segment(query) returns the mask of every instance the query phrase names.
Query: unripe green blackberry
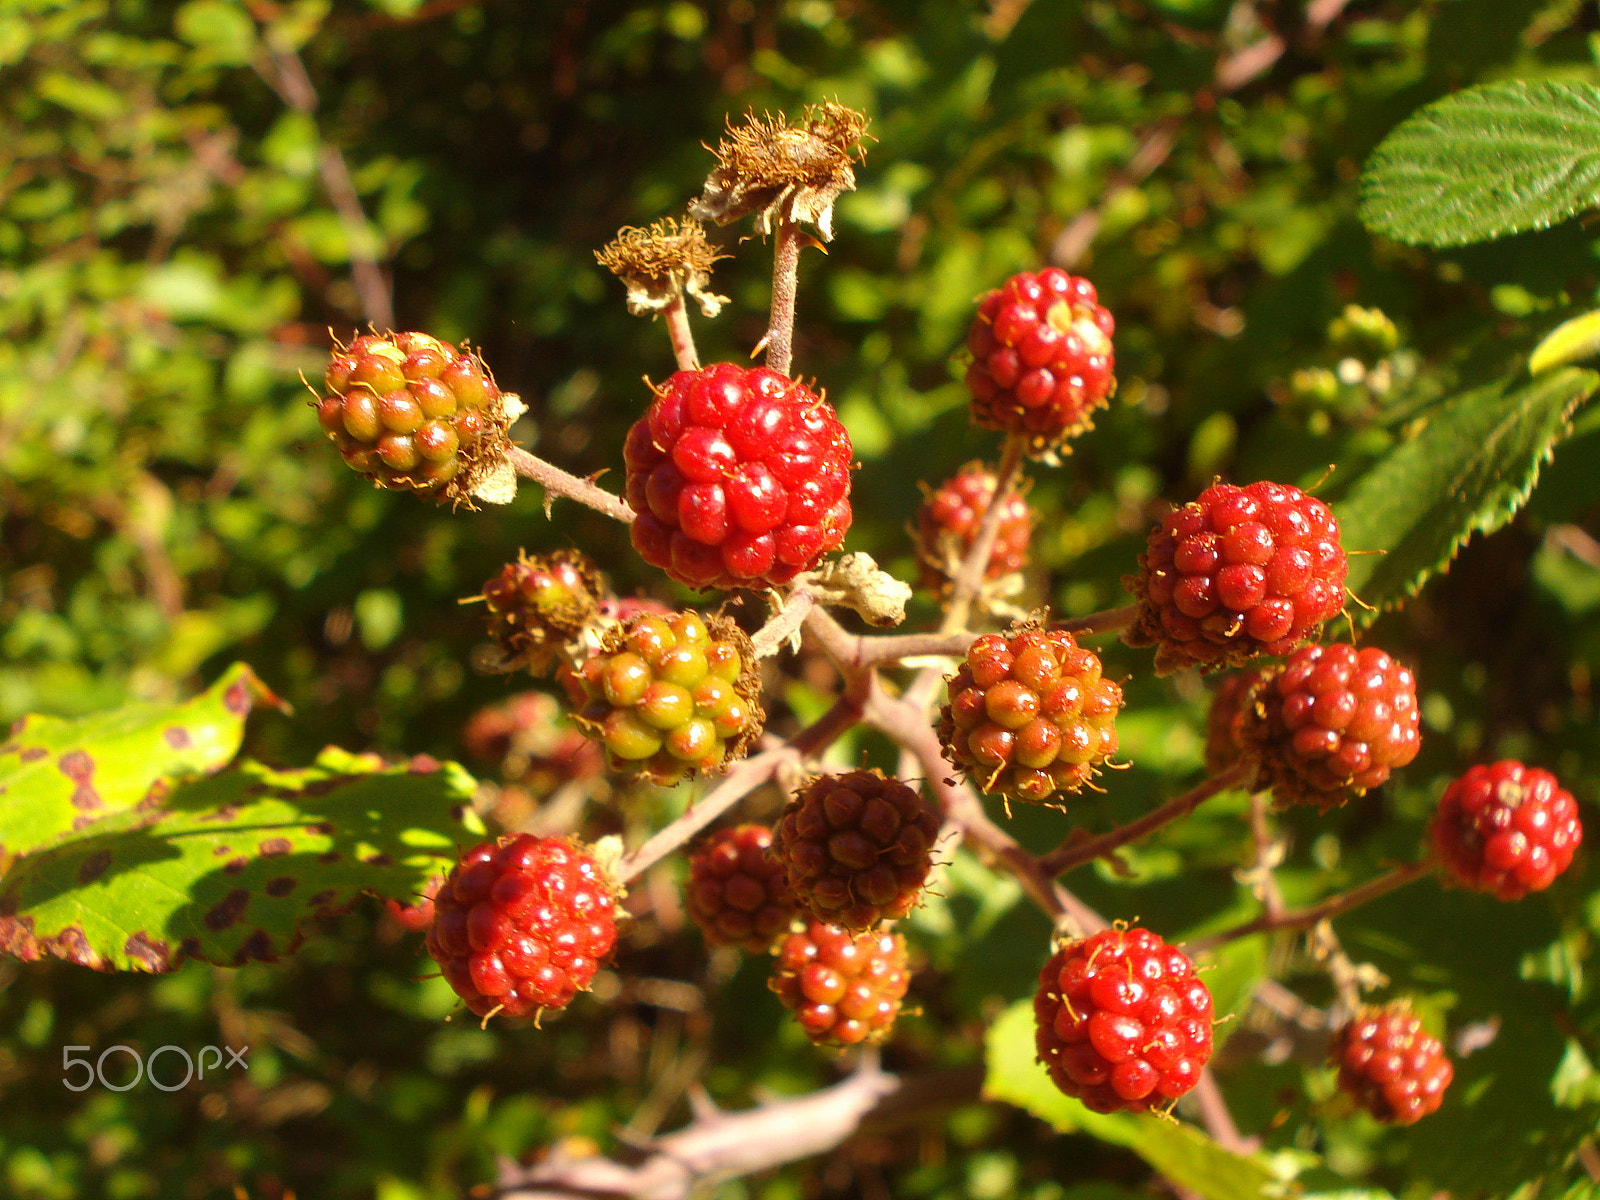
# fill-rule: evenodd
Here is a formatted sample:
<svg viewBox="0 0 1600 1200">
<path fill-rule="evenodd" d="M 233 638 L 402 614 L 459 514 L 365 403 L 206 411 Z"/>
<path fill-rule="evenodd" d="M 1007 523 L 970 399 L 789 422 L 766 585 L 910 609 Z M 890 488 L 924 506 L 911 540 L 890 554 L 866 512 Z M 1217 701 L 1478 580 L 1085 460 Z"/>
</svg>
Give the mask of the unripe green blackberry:
<svg viewBox="0 0 1600 1200">
<path fill-rule="evenodd" d="M 788 803 L 774 828 L 773 854 L 783 864 L 796 904 L 815 918 L 851 930 L 868 930 L 884 920 L 903 918 L 918 901 L 932 865 L 932 847 L 939 831 L 939 818 L 915 789 L 874 769 L 811 777 Z"/>
<path fill-rule="evenodd" d="M 559 647 L 575 640 L 599 615 L 599 599 L 606 594 L 605 583 L 592 561 L 575 550 L 559 550 L 549 555 L 530 558 L 520 552 L 517 560 L 506 564 L 499 574 L 484 584 L 482 595 L 486 603 L 488 631 L 502 652 L 504 668 L 523 666 L 537 675 L 548 670 Z"/>
<path fill-rule="evenodd" d="M 476 486 L 498 465 L 509 446 L 510 409 L 476 353 L 458 350 L 424 333 L 405 332 L 396 334 L 365 334 L 335 352 L 324 376 L 327 395 L 314 402 L 322 428 L 349 466 L 383 488 L 414 491 L 451 504 L 466 502 Z"/>
<path fill-rule="evenodd" d="M 1099 656 L 1077 644 L 1070 631 L 1025 627 L 1010 635 L 984 634 L 973 641 L 963 665 L 947 682 L 948 703 L 942 708 L 937 728 L 948 758 L 986 793 L 1045 805 L 1081 789 L 1118 747 L 1115 718 L 1123 700 L 1120 685 L 1103 677 Z"/>
<path fill-rule="evenodd" d="M 899 934 L 874 931 L 855 933 L 811 919 L 803 931 L 792 932 L 780 945 L 769 985 L 786 1007 L 793 1011 L 810 1040 L 815 1044 L 844 1046 L 883 1039 L 897 1017 L 909 983 L 905 941 Z"/>
<path fill-rule="evenodd" d="M 640 614 L 608 633 L 600 649 L 577 667 L 566 682 L 583 693 L 585 703 L 575 717 L 579 727 L 605 745 L 612 768 L 667 787 L 695 773 L 716 772 L 743 755 L 762 730 L 764 719 L 756 661 L 750 641 L 729 618 L 681 612 L 663 616 Z"/>
</svg>

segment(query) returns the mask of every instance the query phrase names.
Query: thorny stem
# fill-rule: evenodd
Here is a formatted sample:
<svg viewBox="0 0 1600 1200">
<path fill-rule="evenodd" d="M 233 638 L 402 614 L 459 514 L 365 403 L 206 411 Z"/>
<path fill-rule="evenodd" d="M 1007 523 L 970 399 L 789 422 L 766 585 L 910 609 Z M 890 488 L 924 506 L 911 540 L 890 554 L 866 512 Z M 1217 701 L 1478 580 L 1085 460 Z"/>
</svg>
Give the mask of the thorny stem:
<svg viewBox="0 0 1600 1200">
<path fill-rule="evenodd" d="M 540 484 L 551 496 L 561 496 L 575 500 L 605 515 L 625 523 L 631 523 L 636 515 L 625 500 L 585 479 L 575 476 L 514 445 L 506 453 L 506 457 L 518 475 Z"/>
<path fill-rule="evenodd" d="M 951 595 L 940 632 L 951 632 L 966 628 L 972 605 L 982 586 L 999 532 L 1004 502 L 1016 485 L 1027 446 L 1025 436 L 1012 432 L 1006 437 L 996 475 L 995 490 L 973 541 L 953 578 Z"/>
<path fill-rule="evenodd" d="M 671 341 L 676 363 L 680 370 L 692 371 L 699 368 L 700 363 L 682 292 L 674 295 L 662 313 Z"/>
<path fill-rule="evenodd" d="M 816 605 L 816 599 L 813 593 L 801 586 L 790 591 L 772 617 L 751 638 L 756 659 L 768 657 L 779 652 L 787 641 L 796 633 Z"/>
<path fill-rule="evenodd" d="M 1140 605 L 1136 603 L 1085 615 L 1081 617 L 1060 619 L 1051 623 L 1051 628 L 1063 630 L 1079 635 L 1089 635 L 1118 632 L 1132 624 L 1138 615 Z"/>
<path fill-rule="evenodd" d="M 618 866 L 621 882 L 629 881 L 678 848 L 757 787 L 769 780 L 786 763 L 796 764 L 825 748 L 861 719 L 862 705 L 858 695 L 847 689 L 819 719 L 784 744 L 747 759 L 735 766 L 703 797 L 679 817 L 663 827 Z"/>
<path fill-rule="evenodd" d="M 1430 858 L 1396 868 L 1362 885 L 1306 908 L 1284 911 L 1276 915 L 1265 913 L 1225 931 L 1194 940 L 1188 944 L 1192 953 L 1204 953 L 1234 940 L 1257 933 L 1306 929 L 1324 920 L 1329 920 L 1424 876 L 1432 871 L 1435 865 Z"/>
<path fill-rule="evenodd" d="M 1215 775 L 1142 817 L 1094 838 L 1074 841 L 1070 839 L 1039 860 L 1041 869 L 1054 876 L 1105 855 L 1189 814 L 1205 800 L 1246 782 L 1252 769 L 1252 764 L 1239 764 Z"/>
<path fill-rule="evenodd" d="M 804 239 L 797 223 L 780 217 L 776 223 L 773 284 L 769 327 L 763 341 L 766 351 L 766 367 L 784 375 L 789 375 L 791 366 L 799 258 Z"/>
</svg>

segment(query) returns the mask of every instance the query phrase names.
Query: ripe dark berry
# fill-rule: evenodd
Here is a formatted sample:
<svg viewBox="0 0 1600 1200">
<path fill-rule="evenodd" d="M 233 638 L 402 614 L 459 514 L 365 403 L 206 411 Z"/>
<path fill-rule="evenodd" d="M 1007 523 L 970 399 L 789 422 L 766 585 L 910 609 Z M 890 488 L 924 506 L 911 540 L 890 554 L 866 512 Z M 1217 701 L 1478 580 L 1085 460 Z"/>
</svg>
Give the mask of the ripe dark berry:
<svg viewBox="0 0 1600 1200">
<path fill-rule="evenodd" d="M 921 586 L 940 598 L 948 591 L 950 579 L 972 546 L 980 525 L 992 502 L 997 482 L 994 472 L 981 462 L 969 463 L 925 499 L 918 513 L 916 546 L 921 569 Z M 987 580 L 998 580 L 1025 568 L 1034 517 L 1023 495 L 1014 489 L 1004 502 L 997 536 L 986 570 Z"/>
<path fill-rule="evenodd" d="M 782 864 L 767 853 L 774 837 L 768 827 L 758 824 L 746 824 L 716 831 L 690 854 L 690 875 L 686 893 L 686 907 L 708 943 L 739 946 L 751 952 L 767 951 L 778 937 L 788 931 L 796 910 Z"/>
<path fill-rule="evenodd" d="M 579 990 L 587 990 L 601 961 L 612 952 L 616 935 L 616 897 L 601 868 L 583 848 L 567 840 L 522 834 L 468 850 L 446 879 L 435 900 L 435 918 L 426 943 L 448 982 L 472 1012 L 485 1017 L 499 1012 L 512 1017 L 536 1017 L 542 1010 L 564 1008 Z"/>
<path fill-rule="evenodd" d="M 314 402 L 322 428 L 339 449 L 346 463 L 381 488 L 413 490 L 447 502 L 461 502 L 496 467 L 509 443 L 506 432 L 512 419 L 506 401 L 476 354 L 450 346 L 424 333 L 364 334 L 334 354 L 323 378 L 328 395 Z"/>
<path fill-rule="evenodd" d="M 1475 765 L 1445 789 L 1430 829 L 1431 842 L 1448 876 L 1463 887 L 1489 893 L 1503 900 L 1518 900 L 1529 892 L 1543 890 L 1569 866 L 1583 835 L 1575 801 L 1550 772 L 1507 759 L 1490 765 Z"/>
<path fill-rule="evenodd" d="M 659 389 L 645 416 L 633 426 L 625 445 L 627 497 L 636 514 L 631 530 L 633 544 L 645 560 L 679 581 L 695 587 L 761 587 L 785 584 L 840 546 L 851 523 L 850 476 L 853 448 L 831 405 L 802 384 L 767 368 L 746 368 L 727 363 L 676 373 Z"/>
<path fill-rule="evenodd" d="M 1313 804 L 1326 809 L 1384 783 L 1392 770 L 1413 761 L 1420 747 L 1420 716 L 1413 673 L 1380 649 L 1337 643 L 1300 648 L 1281 667 L 1265 670 L 1236 727 L 1241 748 L 1258 761 L 1257 786 L 1269 787 L 1279 804 Z"/>
<path fill-rule="evenodd" d="M 601 646 L 564 681 L 582 693 L 583 705 L 574 718 L 582 729 L 604 745 L 613 768 L 668 787 L 694 772 L 716 772 L 744 753 L 761 731 L 765 715 L 759 700 L 759 679 L 750 640 L 728 618 L 684 612 L 660 616 L 641 613 L 610 632 Z"/>
<path fill-rule="evenodd" d="M 1403 1001 L 1366 1009 L 1335 1033 L 1331 1058 L 1338 1068 L 1338 1087 L 1377 1120 L 1407 1126 L 1437 1109 L 1453 1076 L 1453 1068 L 1439 1040 L 1424 1032 L 1420 1020 Z"/>
<path fill-rule="evenodd" d="M 1066 631 L 1025 628 L 1010 635 L 984 634 L 973 641 L 962 667 L 947 682 L 948 703 L 942 708 L 937 729 L 948 758 L 986 793 L 1043 804 L 1081 789 L 1118 746 L 1114 720 L 1123 700 L 1120 685 L 1102 677 L 1100 659 Z"/>
<path fill-rule="evenodd" d="M 905 941 L 900 934 L 870 931 L 855 933 L 811 919 L 802 932 L 792 932 L 781 942 L 769 986 L 795 1015 L 812 1043 L 847 1046 L 884 1037 L 898 1015 L 909 981 Z"/>
<path fill-rule="evenodd" d="M 1141 570 L 1123 581 L 1138 598 L 1140 612 L 1123 637 L 1130 646 L 1158 646 L 1154 667 L 1160 675 L 1193 665 L 1208 670 L 1237 665 L 1260 653 L 1281 657 L 1315 635 L 1320 624 L 1342 610 L 1347 565 L 1335 517 L 1324 503 L 1289 485 L 1259 481 L 1244 488 L 1218 483 L 1166 517 L 1149 535 L 1147 551 L 1139 557 Z"/>
<path fill-rule="evenodd" d="M 1177 1099 L 1195 1086 L 1212 1052 L 1213 1002 L 1188 955 L 1148 930 L 1112 928 L 1061 946 L 1042 969 L 1035 1004 L 1037 1053 L 1058 1088 L 1096 1112 L 1143 1111 Z"/>
<path fill-rule="evenodd" d="M 1114 389 L 1112 335 L 1116 324 L 1111 313 L 1097 303 L 1097 291 L 1089 281 L 1052 267 L 1036 273 L 1021 272 L 981 298 L 966 344 L 974 359 L 966 371 L 973 419 L 981 427 L 1028 435 L 1031 453 L 1042 454 L 1060 448 L 1065 441 L 1090 427 L 1092 411 L 1105 403 Z"/>
<path fill-rule="evenodd" d="M 519 552 L 518 560 L 506 564 L 499 574 L 484 584 L 483 591 L 489 632 L 502 653 L 502 667 L 524 666 L 538 675 L 548 670 L 559 648 L 575 640 L 599 615 L 599 600 L 607 591 L 596 566 L 584 555 L 574 550 L 559 550 L 549 555 L 530 558 Z"/>
<path fill-rule="evenodd" d="M 857 770 L 845 774 L 814 776 L 789 800 L 774 829 L 773 854 L 786 870 L 788 884 L 797 906 L 819 920 L 851 930 L 866 930 L 886 919 L 903 918 L 918 901 L 932 865 L 932 847 L 939 831 L 939 818 L 914 788 L 874 770 Z"/>
</svg>

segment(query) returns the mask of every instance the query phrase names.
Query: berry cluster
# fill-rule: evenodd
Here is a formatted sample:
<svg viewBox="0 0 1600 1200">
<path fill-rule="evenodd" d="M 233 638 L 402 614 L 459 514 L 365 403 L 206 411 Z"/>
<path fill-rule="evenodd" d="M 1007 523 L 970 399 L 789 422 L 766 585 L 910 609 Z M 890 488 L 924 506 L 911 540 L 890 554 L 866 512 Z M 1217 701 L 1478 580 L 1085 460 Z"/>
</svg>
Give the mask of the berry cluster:
<svg viewBox="0 0 1600 1200">
<path fill-rule="evenodd" d="M 578 991 L 588 989 L 600 962 L 612 952 L 616 936 L 616 897 L 600 867 L 586 850 L 566 840 L 521 835 L 475 847 L 464 854 L 435 897 L 435 918 L 426 945 L 453 989 L 473 1013 L 486 1017 L 499 1013 L 520 1018 L 567 1006 Z"/>
<path fill-rule="evenodd" d="M 1488 765 L 1476 765 L 1450 784 L 1442 796 L 1429 832 L 1432 844 L 1447 874 L 1460 885 L 1512 901 L 1549 886 L 1570 864 L 1583 835 L 1574 799 L 1548 771 L 1507 760 Z"/>
<path fill-rule="evenodd" d="M 1335 517 L 1324 503 L 1289 485 L 1259 481 L 1244 488 L 1218 483 L 1167 516 L 1151 533 L 1137 573 L 1124 580 L 1140 601 L 1137 619 L 1123 636 L 1129 646 L 1158 646 L 1155 665 L 1160 675 L 1189 666 L 1213 669 L 1240 664 L 1259 653 L 1282 656 L 1313 636 L 1321 624 L 1341 610 L 1347 565 Z"/>
<path fill-rule="evenodd" d="M 1102 677 L 1101 660 L 1066 631 L 1024 627 L 1011 635 L 985 634 L 974 640 L 960 669 L 947 682 L 948 703 L 942 709 L 938 729 L 947 757 L 986 792 L 1038 804 L 1080 790 L 1118 747 L 1114 720 L 1123 700 L 1120 685 Z"/>
<path fill-rule="evenodd" d="M 1264 671 L 1235 724 L 1236 737 L 1258 765 L 1258 786 L 1269 787 L 1279 804 L 1313 804 L 1326 809 L 1384 783 L 1392 770 L 1410 763 L 1420 748 L 1420 716 L 1413 673 L 1380 649 L 1338 643 L 1302 647 L 1280 668 Z"/>
<path fill-rule="evenodd" d="M 632 542 L 644 560 L 690 587 L 775 587 L 814 567 L 824 553 L 839 548 L 851 523 L 850 476 L 853 452 L 850 439 L 828 403 L 803 384 L 771 370 L 724 363 L 674 374 L 657 392 L 645 416 L 632 427 L 625 444 L 627 498 L 635 513 Z"/>
<path fill-rule="evenodd" d="M 1377 1120 L 1407 1126 L 1438 1109 L 1454 1072 L 1439 1040 L 1424 1032 L 1420 1019 L 1402 1002 L 1364 1010 L 1335 1033 L 1331 1058 L 1338 1068 L 1338 1087 Z"/>
<path fill-rule="evenodd" d="M 966 341 L 973 359 L 966 372 L 973 419 L 981 427 L 1027 435 L 1031 451 L 1037 454 L 1059 449 L 1065 441 L 1089 428 L 1093 411 L 1106 402 L 1114 387 L 1113 315 L 1099 304 L 1094 284 L 1053 267 L 1036 273 L 1024 272 L 1012 276 L 998 289 L 983 295 Z"/>
<path fill-rule="evenodd" d="M 852 932 L 811 919 L 803 930 L 790 933 L 781 944 L 769 985 L 783 1004 L 793 1012 L 812 1043 L 846 1046 L 884 1037 L 898 1015 L 909 981 L 905 941 L 899 934 L 879 931 Z"/>
<path fill-rule="evenodd" d="M 689 880 L 685 892 L 687 911 L 710 944 L 739 946 L 751 952 L 765 951 L 788 929 L 797 909 L 782 864 L 768 853 L 773 841 L 772 830 L 761 824 L 745 824 L 720 830 L 705 840 L 689 857 Z"/>
<path fill-rule="evenodd" d="M 613 767 L 661 785 L 675 784 L 694 772 L 714 772 L 744 754 L 761 730 L 764 719 L 754 658 L 748 638 L 727 618 L 684 612 L 660 616 L 641 613 L 608 634 L 600 650 L 586 659 L 566 680 L 576 693 L 574 701 L 582 705 L 574 718 L 583 730 L 604 744 Z"/>
<path fill-rule="evenodd" d="M 951 576 L 970 550 L 993 499 L 997 483 L 995 473 L 981 461 L 967 464 L 925 499 L 917 514 L 916 547 L 921 570 L 920 585 L 937 598 L 947 594 Z M 1023 495 L 1012 489 L 1002 504 L 996 539 L 984 575 L 991 582 L 1021 571 L 1025 568 L 1034 517 Z"/>
<path fill-rule="evenodd" d="M 413 490 L 453 501 L 462 499 L 508 443 L 504 432 L 509 424 L 500 393 L 478 357 L 421 333 L 363 334 L 333 357 L 323 377 L 328 395 L 315 402 L 319 422 L 350 467 L 384 488 Z"/>
<path fill-rule="evenodd" d="M 786 805 L 774 831 L 774 854 L 785 868 L 789 887 L 798 906 L 816 919 L 851 930 L 870 929 L 884 920 L 904 917 L 918 901 L 932 864 L 932 847 L 939 829 L 939 817 L 912 788 L 875 770 L 859 770 L 840 775 L 822 775 L 810 779 Z"/>
<path fill-rule="evenodd" d="M 1146 928 L 1112 928 L 1061 946 L 1044 966 L 1034 1002 L 1037 1053 L 1057 1087 L 1096 1112 L 1143 1111 L 1177 1099 L 1195 1086 L 1212 1052 L 1213 1002 L 1188 956 Z"/>
</svg>

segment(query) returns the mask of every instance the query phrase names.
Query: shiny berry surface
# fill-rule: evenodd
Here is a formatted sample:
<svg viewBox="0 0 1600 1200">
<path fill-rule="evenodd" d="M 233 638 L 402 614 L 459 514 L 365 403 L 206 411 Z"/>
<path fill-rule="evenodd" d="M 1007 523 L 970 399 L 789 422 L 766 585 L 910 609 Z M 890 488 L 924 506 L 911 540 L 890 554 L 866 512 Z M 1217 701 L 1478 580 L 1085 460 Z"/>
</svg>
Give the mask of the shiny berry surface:
<svg viewBox="0 0 1600 1200">
<path fill-rule="evenodd" d="M 477 469 L 480 452 L 505 439 L 500 393 L 475 353 L 457 349 L 421 332 L 364 335 L 334 353 L 323 377 L 327 395 L 315 402 L 319 422 L 348 465 L 380 487 L 448 495 L 452 481 Z"/>
<path fill-rule="evenodd" d="M 1138 616 L 1123 638 L 1131 646 L 1157 646 L 1156 669 L 1161 675 L 1187 667 L 1214 669 L 1241 664 L 1258 654 L 1283 656 L 1315 635 L 1320 625 L 1343 609 L 1347 563 L 1336 520 L 1326 504 L 1290 485 L 1259 481 L 1244 487 L 1218 483 L 1167 516 L 1151 531 L 1138 573 L 1123 581 L 1139 600 Z"/>
<path fill-rule="evenodd" d="M 966 372 L 973 420 L 982 427 L 1027 435 L 1031 451 L 1041 453 L 1060 448 L 1065 441 L 1091 427 L 1093 410 L 1105 404 L 1114 388 L 1113 315 L 1098 303 L 1097 291 L 1091 282 L 1053 267 L 1012 276 L 999 288 L 982 297 L 966 343 L 973 359 Z"/>
<path fill-rule="evenodd" d="M 774 837 L 769 827 L 753 823 L 722 829 L 705 839 L 690 855 L 685 907 L 708 943 L 737 946 L 752 952 L 765 951 L 788 930 L 796 911 L 782 864 L 768 853 Z"/>
<path fill-rule="evenodd" d="M 948 703 L 942 709 L 937 729 L 948 758 L 985 792 L 1032 803 L 1051 803 L 1082 788 L 1118 747 L 1115 718 L 1123 702 L 1120 685 L 1103 677 L 1100 659 L 1066 631 L 1034 629 L 1009 634 L 984 634 L 974 640 L 961 667 L 947 682 Z"/>
<path fill-rule="evenodd" d="M 1430 840 L 1448 876 L 1459 885 L 1511 901 L 1548 887 L 1570 864 L 1583 835 L 1575 798 L 1548 771 L 1508 759 L 1488 765 L 1475 765 L 1445 789 L 1430 828 Z"/>
<path fill-rule="evenodd" d="M 759 701 L 759 679 L 748 638 L 727 618 L 680 612 L 660 616 L 645 612 L 629 619 L 565 679 L 580 706 L 574 718 L 581 729 L 604 746 L 612 768 L 666 787 L 695 773 L 715 772 L 742 755 L 761 730 L 765 715 Z"/>
<path fill-rule="evenodd" d="M 474 1014 L 536 1017 L 542 1010 L 564 1008 L 580 990 L 587 990 L 601 961 L 611 953 L 616 939 L 616 904 L 612 889 L 598 864 L 582 847 L 565 840 L 524 834 L 477 846 L 463 855 L 435 896 L 435 915 L 426 946 L 451 986 Z"/>
<path fill-rule="evenodd" d="M 1267 672 L 1247 702 L 1238 728 L 1241 747 L 1259 761 L 1259 783 L 1270 788 L 1279 804 L 1313 804 L 1326 809 L 1384 783 L 1392 771 L 1413 761 L 1420 747 L 1420 716 L 1412 671 L 1380 649 L 1335 643 L 1301 648 L 1280 668 Z"/>
<path fill-rule="evenodd" d="M 830 404 L 799 382 L 771 370 L 724 363 L 674 374 L 658 391 L 645 416 L 632 427 L 624 446 L 627 498 L 636 515 L 631 527 L 632 543 L 644 559 L 682 583 L 698 587 L 764 587 L 785 584 L 841 545 L 853 519 L 850 501 L 851 442 Z"/>
<path fill-rule="evenodd" d="M 939 830 L 939 817 L 913 787 L 869 769 L 821 776 L 809 780 L 787 804 L 774 829 L 774 855 L 786 870 L 789 887 L 798 907 L 820 920 L 852 930 L 869 929 L 883 920 L 904 917 L 918 901 L 932 865 L 932 848 Z"/>
<path fill-rule="evenodd" d="M 1419 1018 L 1400 1002 L 1364 1010 L 1334 1034 L 1332 1060 L 1338 1066 L 1338 1087 L 1375 1118 L 1386 1123 L 1409 1125 L 1439 1108 L 1454 1071 L 1440 1041 L 1425 1032 Z"/>
<path fill-rule="evenodd" d="M 803 931 L 791 932 L 779 946 L 769 986 L 794 1014 L 810 1040 L 817 1044 L 847 1046 L 884 1038 L 899 1013 L 910 980 L 904 939 L 899 934 L 873 931 L 855 933 L 811 919 Z"/>
<path fill-rule="evenodd" d="M 949 580 L 975 541 L 979 528 L 993 500 L 997 481 L 993 470 L 979 461 L 966 465 L 925 499 L 918 512 L 916 532 L 921 587 L 939 596 L 948 590 Z M 1025 569 L 1034 518 L 1024 496 L 1013 490 L 1004 501 L 995 543 L 984 576 L 992 581 Z"/>
<path fill-rule="evenodd" d="M 1061 946 L 1042 969 L 1034 1002 L 1037 1053 L 1058 1088 L 1097 1112 L 1142 1112 L 1174 1101 L 1194 1087 L 1212 1054 L 1213 1002 L 1188 955 L 1149 930 L 1112 928 Z"/>
</svg>

